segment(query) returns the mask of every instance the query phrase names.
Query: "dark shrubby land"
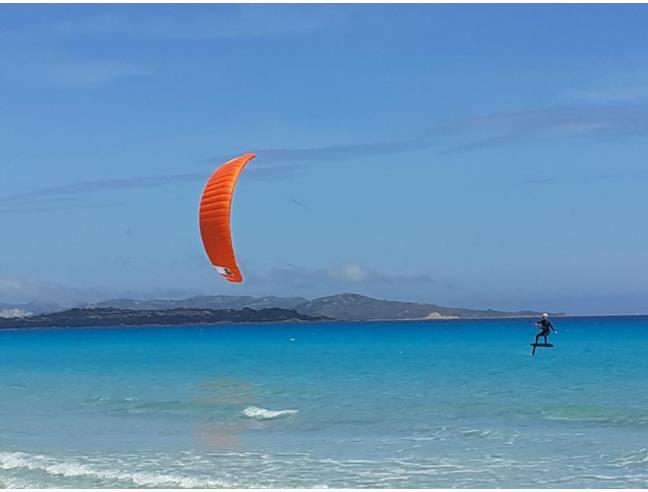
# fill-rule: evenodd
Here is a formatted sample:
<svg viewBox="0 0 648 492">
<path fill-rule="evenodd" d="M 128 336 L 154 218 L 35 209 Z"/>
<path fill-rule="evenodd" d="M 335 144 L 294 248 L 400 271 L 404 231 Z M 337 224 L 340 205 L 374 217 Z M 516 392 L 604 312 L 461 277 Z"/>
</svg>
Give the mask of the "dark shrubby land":
<svg viewBox="0 0 648 492">
<path fill-rule="evenodd" d="M 72 327 L 138 325 L 167 325 L 257 322 L 310 321 L 329 319 L 324 317 L 305 315 L 293 310 L 274 308 L 255 310 L 248 308 L 237 310 L 228 309 L 220 310 L 179 308 L 162 310 L 139 310 L 108 308 L 75 308 L 66 311 L 19 318 L 0 318 L 0 328 Z"/>
</svg>

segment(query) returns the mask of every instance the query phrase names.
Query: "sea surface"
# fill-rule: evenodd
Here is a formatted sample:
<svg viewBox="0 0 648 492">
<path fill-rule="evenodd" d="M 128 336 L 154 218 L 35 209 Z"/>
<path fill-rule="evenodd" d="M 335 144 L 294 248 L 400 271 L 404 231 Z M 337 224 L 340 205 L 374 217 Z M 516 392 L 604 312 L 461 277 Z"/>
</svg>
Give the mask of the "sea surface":
<svg viewBox="0 0 648 492">
<path fill-rule="evenodd" d="M 32 487 L 301 487 L 410 487 L 537 487 L 648 487 L 648 318 L 559 318 L 553 321 L 560 334 L 550 337 L 556 348 L 540 348 L 532 358 L 529 345 L 536 332 L 531 320 L 502 320 L 278 324 L 0 331 L 0 487 Z"/>
</svg>

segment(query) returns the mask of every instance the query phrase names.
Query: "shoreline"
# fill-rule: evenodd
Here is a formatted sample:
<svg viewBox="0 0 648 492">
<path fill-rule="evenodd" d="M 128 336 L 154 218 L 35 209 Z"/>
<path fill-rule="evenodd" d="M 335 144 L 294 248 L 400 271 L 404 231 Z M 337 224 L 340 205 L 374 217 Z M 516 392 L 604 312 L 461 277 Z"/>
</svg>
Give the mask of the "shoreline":
<svg viewBox="0 0 648 492">
<path fill-rule="evenodd" d="M 327 319 L 315 320 L 289 319 L 285 320 L 255 321 L 226 321 L 204 322 L 171 323 L 123 324 L 106 325 L 102 324 L 91 324 L 76 326 L 46 326 L 0 327 L 0 332 L 33 331 L 80 330 L 97 329 L 105 329 L 109 330 L 142 328 L 146 329 L 165 328 L 185 328 L 189 329 L 200 328 L 217 328 L 245 326 L 261 327 L 265 325 L 323 325 L 339 323 L 350 324 L 395 323 L 423 323 L 428 324 L 450 323 L 472 321 L 529 321 L 537 318 L 534 316 L 519 316 L 515 317 L 482 317 L 439 319 L 420 318 L 396 319 L 346 320 Z M 564 319 L 637 318 L 648 318 L 648 313 L 638 315 L 568 315 L 554 316 L 553 319 Z"/>
</svg>

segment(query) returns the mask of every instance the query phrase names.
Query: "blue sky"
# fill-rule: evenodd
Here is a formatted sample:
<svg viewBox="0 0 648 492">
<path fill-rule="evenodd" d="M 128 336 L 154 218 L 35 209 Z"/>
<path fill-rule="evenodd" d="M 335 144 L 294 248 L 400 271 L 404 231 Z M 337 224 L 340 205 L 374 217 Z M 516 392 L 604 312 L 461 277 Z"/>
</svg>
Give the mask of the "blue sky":
<svg viewBox="0 0 648 492">
<path fill-rule="evenodd" d="M 648 313 L 648 202 L 648 7 L 643 5 L 409 5 L 0 5 L 0 219 L 1 223 L 0 302 L 53 301 L 68 303 L 114 297 L 182 297 L 195 294 L 300 295 L 310 297 L 342 292 L 471 307 L 560 310 L 575 313 Z M 206 178 L 227 157 L 251 151 L 259 154 L 241 177 L 233 210 L 234 241 L 246 281 L 243 285 L 226 284 L 213 270 L 203 252 L 197 228 L 197 203 Z"/>
</svg>

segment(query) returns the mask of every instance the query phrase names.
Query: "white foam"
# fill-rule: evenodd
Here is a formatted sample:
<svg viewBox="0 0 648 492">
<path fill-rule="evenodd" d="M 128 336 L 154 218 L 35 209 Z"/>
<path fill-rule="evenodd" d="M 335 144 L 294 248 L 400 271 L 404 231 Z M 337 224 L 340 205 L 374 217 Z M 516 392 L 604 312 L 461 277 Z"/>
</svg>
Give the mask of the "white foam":
<svg viewBox="0 0 648 492">
<path fill-rule="evenodd" d="M 244 409 L 242 413 L 245 417 L 260 420 L 264 420 L 280 418 L 289 416 L 297 414 L 298 410 L 294 409 L 278 410 L 270 410 L 254 406 L 251 406 Z"/>
<path fill-rule="evenodd" d="M 648 448 L 642 448 L 634 452 L 629 453 L 620 458 L 612 461 L 615 466 L 622 466 L 643 465 L 648 463 Z"/>
<path fill-rule="evenodd" d="M 646 447 L 618 456 L 617 461 L 606 459 L 607 465 L 601 466 L 595 455 L 574 455 L 567 458 L 535 459 L 531 462 L 512 459 L 506 456 L 490 455 L 455 458 L 405 456 L 392 458 L 370 459 L 319 457 L 306 453 L 282 453 L 274 454 L 243 452 L 196 454 L 191 451 L 183 451 L 179 454 L 156 453 L 152 455 L 130 454 L 87 454 L 71 456 L 56 456 L 18 452 L 0 452 L 0 487 L 63 488 L 71 487 L 186 488 L 249 488 L 349 488 L 353 487 L 430 488 L 450 485 L 462 488 L 498 488 L 513 483 L 532 484 L 539 487 L 554 487 L 558 485 L 583 486 L 618 486 L 635 487 L 646 483 Z M 552 477 L 536 472 L 550 468 L 558 469 L 558 474 Z M 566 460 L 569 466 L 560 473 L 561 463 Z M 565 474 L 572 467 L 577 475 Z"/>
<path fill-rule="evenodd" d="M 26 458 L 30 457 L 26 453 L 18 452 L 0 452 L 0 469 L 7 470 L 18 468 L 31 468 L 30 463 Z"/>
<path fill-rule="evenodd" d="M 111 468 L 99 468 L 71 461 L 57 461 L 52 458 L 40 455 L 31 455 L 21 452 L 0 452 L 0 469 L 8 470 L 23 469 L 42 471 L 49 475 L 70 478 L 91 478 L 110 481 L 129 482 L 137 486 L 145 487 L 196 488 L 230 488 L 234 485 L 219 480 L 205 479 L 194 477 L 169 474 L 161 474 L 149 472 L 127 472 Z"/>
</svg>

